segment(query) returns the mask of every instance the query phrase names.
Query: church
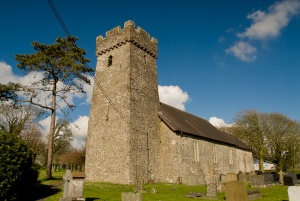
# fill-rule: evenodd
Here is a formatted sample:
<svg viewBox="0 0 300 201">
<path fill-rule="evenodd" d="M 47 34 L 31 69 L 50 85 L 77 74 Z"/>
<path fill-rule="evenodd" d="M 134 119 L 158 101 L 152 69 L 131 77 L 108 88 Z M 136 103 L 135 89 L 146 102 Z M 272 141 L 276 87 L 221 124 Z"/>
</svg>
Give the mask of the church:
<svg viewBox="0 0 300 201">
<path fill-rule="evenodd" d="M 225 174 L 229 172 L 248 172 L 253 171 L 253 160 L 251 150 L 240 140 L 232 135 L 217 129 L 206 120 L 163 103 L 159 102 L 156 63 L 158 53 L 157 49 L 158 41 L 141 28 L 135 26 L 134 22 L 128 21 L 124 23 L 124 27 L 118 26 L 107 32 L 105 37 L 99 36 L 96 40 L 96 52 L 97 60 L 95 80 L 91 105 L 86 146 L 86 161 L 85 166 L 86 180 L 91 181 L 130 184 L 135 184 L 138 178 L 146 182 L 182 183 L 189 185 L 201 185 L 209 183 L 215 175 Z"/>
</svg>

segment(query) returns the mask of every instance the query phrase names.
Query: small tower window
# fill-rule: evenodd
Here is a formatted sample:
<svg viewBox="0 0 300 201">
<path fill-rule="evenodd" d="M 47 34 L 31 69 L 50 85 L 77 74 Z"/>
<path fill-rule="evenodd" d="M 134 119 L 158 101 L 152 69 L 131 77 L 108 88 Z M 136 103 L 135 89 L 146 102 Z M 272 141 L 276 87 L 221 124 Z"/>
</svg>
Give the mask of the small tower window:
<svg viewBox="0 0 300 201">
<path fill-rule="evenodd" d="M 108 64 L 107 65 L 108 67 L 112 65 L 112 56 L 111 54 L 108 58 Z"/>
</svg>

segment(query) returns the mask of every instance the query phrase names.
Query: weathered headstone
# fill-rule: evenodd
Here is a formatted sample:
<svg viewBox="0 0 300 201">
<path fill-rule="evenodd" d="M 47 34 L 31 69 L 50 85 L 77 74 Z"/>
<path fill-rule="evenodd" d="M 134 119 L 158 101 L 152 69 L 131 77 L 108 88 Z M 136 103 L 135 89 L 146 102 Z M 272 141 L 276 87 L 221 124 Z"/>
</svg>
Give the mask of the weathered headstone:
<svg viewBox="0 0 300 201">
<path fill-rule="evenodd" d="M 225 187 L 226 201 L 248 201 L 246 186 L 246 184 L 245 182 L 237 181 L 230 181 L 225 184 Z"/>
<path fill-rule="evenodd" d="M 292 177 L 293 183 L 293 185 L 296 185 L 297 183 L 297 176 L 295 172 L 289 172 L 284 176 L 288 176 Z"/>
<path fill-rule="evenodd" d="M 300 184 L 300 174 L 296 174 L 297 180 L 297 184 Z"/>
<path fill-rule="evenodd" d="M 62 177 L 65 181 L 64 187 L 64 191 L 63 198 L 60 199 L 60 201 L 66 201 L 85 200 L 85 198 L 83 198 L 83 190 L 84 176 L 85 178 L 84 173 L 79 176 L 76 176 L 72 177 L 71 172 L 70 170 L 66 170 L 66 174 Z"/>
<path fill-rule="evenodd" d="M 251 181 L 251 185 L 254 186 L 260 186 L 265 185 L 265 183 L 264 176 L 262 175 L 252 175 L 250 179 Z"/>
<path fill-rule="evenodd" d="M 268 184 L 273 183 L 274 183 L 274 179 L 273 174 L 267 173 L 265 173 L 263 174 L 265 183 L 270 183 Z"/>
<path fill-rule="evenodd" d="M 227 173 L 226 175 L 225 182 L 236 181 L 237 181 L 237 175 L 234 173 Z"/>
<path fill-rule="evenodd" d="M 249 174 L 238 174 L 238 181 L 248 182 L 249 178 Z"/>
<path fill-rule="evenodd" d="M 122 201 L 142 201 L 142 194 L 140 193 L 127 192 L 123 192 L 122 195 Z"/>
<path fill-rule="evenodd" d="M 247 191 L 247 196 L 249 201 L 252 200 L 254 200 L 262 197 L 260 190 L 249 190 L 251 191 Z"/>
<path fill-rule="evenodd" d="M 211 184 L 207 184 L 207 192 L 206 196 L 209 197 L 217 197 L 217 184 L 215 183 L 209 183 Z"/>
<path fill-rule="evenodd" d="M 222 183 L 226 182 L 226 175 L 222 174 L 220 174 L 220 180 Z"/>
<path fill-rule="evenodd" d="M 71 174 L 71 170 L 66 170 L 66 174 L 63 176 L 63 180 L 65 180 L 64 189 L 64 191 L 63 198 L 67 198 L 70 197 L 70 183 L 73 178 L 72 178 Z"/>
<path fill-rule="evenodd" d="M 293 178 L 291 176 L 285 175 L 284 174 L 283 180 L 284 186 L 294 186 Z"/>
<path fill-rule="evenodd" d="M 155 194 L 157 192 L 155 188 L 151 188 L 151 194 Z"/>
<path fill-rule="evenodd" d="M 144 179 L 142 178 L 138 178 L 136 181 L 135 191 L 137 192 L 141 192 L 140 193 L 144 192 Z"/>
<path fill-rule="evenodd" d="M 288 189 L 288 193 L 289 201 L 299 201 L 300 197 L 300 186 L 289 186 Z"/>
<path fill-rule="evenodd" d="M 277 173 L 273 173 L 272 176 L 273 174 L 273 179 L 276 184 L 277 181 L 278 183 L 280 179 L 280 175 Z"/>
<path fill-rule="evenodd" d="M 202 197 L 205 195 L 203 193 L 199 192 L 192 192 L 186 195 L 187 198 L 195 198 Z"/>
</svg>

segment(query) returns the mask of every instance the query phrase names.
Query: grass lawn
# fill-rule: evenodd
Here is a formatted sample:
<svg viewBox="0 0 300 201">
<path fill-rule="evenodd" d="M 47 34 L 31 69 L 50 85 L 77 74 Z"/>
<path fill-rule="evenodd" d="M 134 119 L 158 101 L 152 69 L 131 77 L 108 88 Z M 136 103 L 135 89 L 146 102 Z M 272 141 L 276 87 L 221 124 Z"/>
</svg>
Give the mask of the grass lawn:
<svg viewBox="0 0 300 201">
<path fill-rule="evenodd" d="M 142 194 L 142 201 L 170 201 L 205 200 L 210 200 L 212 199 L 196 198 L 187 198 L 184 196 L 191 192 L 199 192 L 206 193 L 206 186 L 189 186 L 177 184 L 166 184 L 159 183 L 155 184 L 146 184 L 145 187 L 146 192 Z M 86 201 L 121 201 L 121 196 L 122 192 L 133 192 L 134 188 L 133 186 L 107 183 L 93 182 L 85 182 L 84 187 L 84 193 L 83 197 L 86 198 Z M 262 198 L 254 200 L 257 201 L 288 201 L 287 186 L 278 186 L 262 189 L 261 188 Z M 41 171 L 39 179 L 44 185 L 52 185 L 61 180 L 65 172 L 53 172 L 54 179 L 48 180 L 45 179 L 45 171 Z M 63 196 L 63 186 L 58 190 L 47 197 L 46 201 L 56 201 Z M 225 193 L 218 193 L 218 197 L 213 200 L 225 201 Z M 151 195 L 151 189 L 153 188 L 158 192 Z"/>
</svg>

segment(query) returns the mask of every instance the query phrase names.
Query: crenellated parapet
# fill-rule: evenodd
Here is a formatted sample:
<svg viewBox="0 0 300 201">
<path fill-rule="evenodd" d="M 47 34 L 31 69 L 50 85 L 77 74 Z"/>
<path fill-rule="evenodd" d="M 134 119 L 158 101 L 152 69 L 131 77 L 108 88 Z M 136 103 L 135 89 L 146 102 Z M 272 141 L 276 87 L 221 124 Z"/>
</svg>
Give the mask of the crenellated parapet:
<svg viewBox="0 0 300 201">
<path fill-rule="evenodd" d="M 96 42 L 96 56 L 104 54 L 127 43 L 131 43 L 135 45 L 137 47 L 141 49 L 154 58 L 157 59 L 157 41 L 153 36 L 150 40 L 150 35 L 144 30 L 140 27 L 135 28 L 135 26 L 134 22 L 130 21 L 125 22 L 124 25 L 124 29 L 122 29 L 120 25 L 107 32 L 106 33 L 106 37 L 101 36 L 97 37 Z"/>
</svg>

